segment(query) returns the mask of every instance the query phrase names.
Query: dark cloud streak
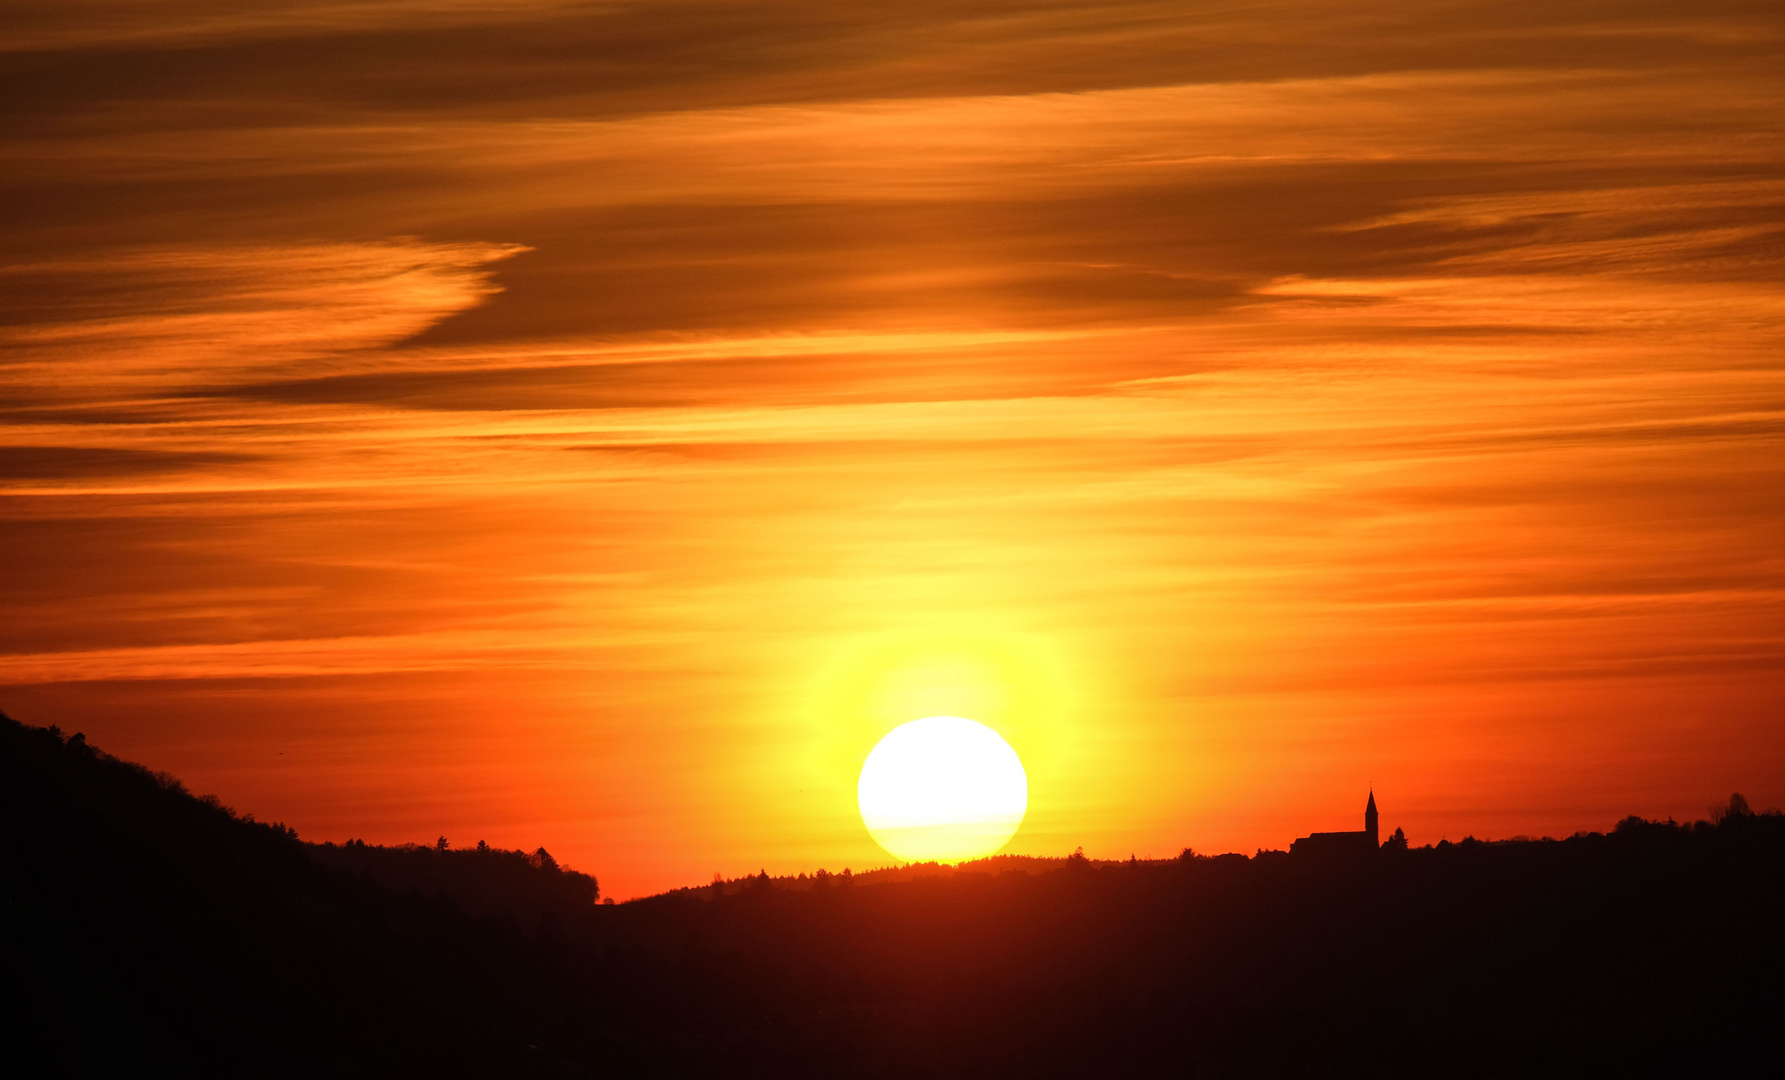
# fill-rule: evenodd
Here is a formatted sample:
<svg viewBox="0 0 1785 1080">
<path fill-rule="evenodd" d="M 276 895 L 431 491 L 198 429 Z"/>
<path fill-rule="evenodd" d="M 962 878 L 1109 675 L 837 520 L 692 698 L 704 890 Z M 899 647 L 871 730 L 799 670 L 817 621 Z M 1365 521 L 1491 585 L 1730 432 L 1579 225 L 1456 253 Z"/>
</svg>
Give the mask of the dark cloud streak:
<svg viewBox="0 0 1785 1080">
<path fill-rule="evenodd" d="M 1605 67 L 1765 65 L 1785 49 L 1772 5 L 1742 1 L 1693 6 L 1689 20 L 1677 3 L 1494 3 L 1334 5 L 1314 0 L 1247 6 L 1153 2 L 1086 6 L 1068 2 L 932 2 L 889 6 L 793 2 L 753 4 L 697 0 L 690 2 L 506 9 L 485 22 L 468 13 L 458 26 L 395 17 L 329 29 L 306 20 L 270 21 L 248 37 L 187 41 L 174 34 L 120 45 L 0 52 L 0 97 L 13 132 L 125 123 L 133 130 L 254 122 L 278 125 L 345 113 L 610 118 L 666 110 L 858 99 L 1078 91 L 1185 83 L 1338 77 L 1387 72 L 1523 68 L 1569 70 Z"/>
<path fill-rule="evenodd" d="M 0 446 L 0 480 L 102 480 L 108 477 L 135 477 L 147 474 L 167 473 L 223 464 L 236 464 L 254 460 L 253 455 L 199 451 L 189 452 L 80 446 Z"/>
</svg>

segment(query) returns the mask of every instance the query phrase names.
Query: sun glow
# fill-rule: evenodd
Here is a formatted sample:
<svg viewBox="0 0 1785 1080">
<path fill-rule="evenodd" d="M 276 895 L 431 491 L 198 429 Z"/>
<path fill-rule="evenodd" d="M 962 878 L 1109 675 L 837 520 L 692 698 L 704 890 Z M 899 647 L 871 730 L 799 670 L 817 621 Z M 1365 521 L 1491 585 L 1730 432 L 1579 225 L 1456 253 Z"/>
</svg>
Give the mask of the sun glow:
<svg viewBox="0 0 1785 1080">
<path fill-rule="evenodd" d="M 863 765 L 858 784 L 858 800 L 863 821 L 877 843 L 902 860 L 954 862 L 993 854 L 1008 842 L 1023 821 L 1028 801 L 1027 777 L 1017 753 L 995 731 L 972 720 L 950 716 L 934 716 L 905 723 L 886 735 L 874 748 Z"/>
</svg>

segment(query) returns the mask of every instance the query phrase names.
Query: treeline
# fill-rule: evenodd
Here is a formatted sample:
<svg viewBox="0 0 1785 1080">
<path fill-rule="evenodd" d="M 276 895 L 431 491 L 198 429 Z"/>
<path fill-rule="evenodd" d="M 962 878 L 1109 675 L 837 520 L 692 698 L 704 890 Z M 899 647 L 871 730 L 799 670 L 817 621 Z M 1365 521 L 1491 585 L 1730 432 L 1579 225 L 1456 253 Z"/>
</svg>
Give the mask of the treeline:
<svg viewBox="0 0 1785 1080">
<path fill-rule="evenodd" d="M 577 917 L 598 900 L 599 888 L 596 877 L 560 866 L 543 846 L 532 852 L 494 848 L 480 840 L 475 847 L 453 849 L 443 836 L 435 845 L 376 846 L 355 839 L 341 845 L 330 843 L 306 845 L 311 857 L 322 864 L 368 877 L 388 889 L 447 899 L 472 916 L 515 918 L 530 930 L 560 919 Z"/>
<path fill-rule="evenodd" d="M 671 893 L 703 892 L 710 897 L 734 894 L 765 887 L 796 891 L 806 891 L 859 884 L 872 885 L 907 882 L 922 879 L 947 878 L 960 874 L 1044 873 L 1082 864 L 1094 866 L 1124 865 L 1142 860 L 1091 860 L 1080 852 L 1062 858 L 1001 854 L 952 864 L 929 862 L 908 863 L 859 871 L 846 867 L 836 873 L 820 867 L 812 873 L 801 872 L 777 877 L 762 873 L 727 879 L 717 875 L 709 886 L 689 886 Z"/>
<path fill-rule="evenodd" d="M 1271 852 L 1101 864 L 1075 856 L 1048 870 L 1017 861 L 872 883 L 863 875 L 729 881 L 611 907 L 537 853 L 303 845 L 283 826 L 254 823 L 71 738 L 0 722 L 0 809 L 7 883 L 0 944 L 9 962 L 6 1059 L 17 1075 L 977 1077 L 1654 1077 L 1753 1072 L 1785 1055 L 1784 819 L 1734 801 L 1703 823 L 1623 821 L 1612 830 L 1551 841 L 1472 841 L 1320 861 Z M 549 919 L 529 888 L 560 879 L 579 884 Z M 460 868 L 493 868 L 478 901 L 453 899 Z"/>
</svg>

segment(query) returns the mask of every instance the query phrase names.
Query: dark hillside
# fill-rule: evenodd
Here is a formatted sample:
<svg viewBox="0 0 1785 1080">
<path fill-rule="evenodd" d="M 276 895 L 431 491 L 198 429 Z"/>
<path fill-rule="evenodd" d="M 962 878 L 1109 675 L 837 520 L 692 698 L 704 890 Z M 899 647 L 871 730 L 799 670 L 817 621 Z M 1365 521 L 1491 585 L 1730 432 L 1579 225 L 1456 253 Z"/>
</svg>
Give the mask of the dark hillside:
<svg viewBox="0 0 1785 1080">
<path fill-rule="evenodd" d="M 993 862 L 1001 870 L 772 880 L 762 876 L 609 907 L 594 906 L 594 882 L 520 853 L 307 846 L 279 826 L 254 823 L 73 739 L 3 721 L 0 733 L 0 860 L 6 871 L 0 937 L 8 961 L 7 1062 L 18 1075 L 366 1076 L 1111 1077 L 1656 1077 L 1756 1072 L 1785 1053 L 1785 818 L 1735 804 L 1714 823 L 1623 822 L 1612 832 L 1556 841 L 1473 842 L 1320 861 L 1276 853 L 1114 864 Z"/>
<path fill-rule="evenodd" d="M 212 800 L 192 797 L 176 781 L 97 752 L 78 735 L 68 739 L 0 717 L 0 865 L 5 866 L 0 942 L 7 958 L 6 1059 L 19 1076 L 565 1075 L 534 1046 L 551 1043 L 542 1017 L 579 998 L 530 944 L 506 926 L 473 921 L 444 901 L 399 893 L 318 864 L 289 829 L 238 818 Z"/>
<path fill-rule="evenodd" d="M 320 863 L 369 878 L 388 889 L 446 898 L 461 910 L 474 916 L 512 918 L 530 931 L 583 915 L 598 897 L 598 882 L 592 876 L 561 867 L 543 847 L 532 853 L 491 848 L 481 842 L 472 849 L 448 849 L 443 842 L 434 848 L 410 844 L 394 847 L 368 845 L 361 841 L 305 845 L 311 858 Z"/>
<path fill-rule="evenodd" d="M 708 887 L 621 906 L 603 934 L 664 956 L 696 945 L 717 969 L 737 973 L 722 995 L 747 998 L 784 1017 L 744 1059 L 770 1060 L 785 1072 L 835 1076 L 836 1060 L 804 1056 L 847 1040 L 854 1071 L 889 1076 L 1702 1076 L 1778 1060 L 1785 1049 L 1785 821 L 1775 812 L 1684 827 L 1629 819 L 1613 833 L 1559 841 L 1449 844 L 1346 862 L 1308 862 L 1282 853 L 1096 867 L 1087 863 L 1049 874 L 958 875 L 889 885 L 778 889 L 772 881 L 716 898 Z"/>
</svg>

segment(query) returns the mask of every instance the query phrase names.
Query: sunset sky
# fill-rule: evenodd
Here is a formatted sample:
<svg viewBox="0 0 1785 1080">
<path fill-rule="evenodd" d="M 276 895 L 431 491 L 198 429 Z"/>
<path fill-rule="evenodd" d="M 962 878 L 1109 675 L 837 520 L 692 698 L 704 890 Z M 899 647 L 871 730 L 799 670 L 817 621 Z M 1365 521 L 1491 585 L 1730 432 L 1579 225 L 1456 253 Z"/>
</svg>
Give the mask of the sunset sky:
<svg viewBox="0 0 1785 1080">
<path fill-rule="evenodd" d="M 544 846 L 621 898 L 748 872 L 888 865 L 855 809 L 856 772 L 876 740 L 901 721 L 945 712 L 997 728 L 1028 769 L 1029 815 L 1007 851 L 1120 857 L 1281 847 L 1311 830 L 1359 828 L 1366 790 L 1413 842 L 1602 829 L 1627 813 L 1693 819 L 1740 790 L 1758 807 L 1785 803 L 1785 8 L 1756 2 L 980 2 L 405 0 L 11 0 L 0 50 L 0 708 L 25 723 L 55 724 L 311 839 Z"/>
</svg>

